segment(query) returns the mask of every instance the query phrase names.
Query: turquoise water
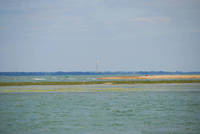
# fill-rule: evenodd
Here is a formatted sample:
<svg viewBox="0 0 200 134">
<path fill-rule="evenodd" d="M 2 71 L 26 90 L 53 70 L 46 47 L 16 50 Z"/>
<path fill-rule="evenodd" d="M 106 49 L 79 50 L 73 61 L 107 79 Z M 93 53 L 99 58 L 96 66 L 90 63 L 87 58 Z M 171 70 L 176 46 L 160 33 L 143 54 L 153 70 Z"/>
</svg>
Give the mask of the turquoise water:
<svg viewBox="0 0 200 134">
<path fill-rule="evenodd" d="M 118 74 L 120 75 L 76 75 L 66 76 L 62 75 L 58 76 L 54 75 L 40 76 L 0 76 L 0 82 L 32 82 L 49 81 L 102 81 L 97 79 L 96 78 L 113 76 L 125 76 L 127 75 L 122 75 Z M 131 76 L 130 73 L 129 76 Z M 107 81 L 109 81 L 108 79 Z"/>
<path fill-rule="evenodd" d="M 94 81 L 98 80 L 95 78 L 99 77 L 103 77 L 102 76 L 96 75 L 84 75 L 80 76 L 82 75 L 66 76 L 68 77 L 64 76 L 59 76 L 51 75 L 53 76 L 49 75 L 51 76 L 0 76 L 0 82 L 33 82 L 48 81 Z"/>
<path fill-rule="evenodd" d="M 136 88 L 142 90 L 134 90 L 123 92 L 119 91 L 113 92 L 85 92 L 41 93 L 0 93 L 0 134 L 39 134 L 37 133 L 45 134 L 195 134 L 200 133 L 200 84 L 149 84 L 145 85 L 141 84 L 136 85 L 103 85 L 69 86 L 59 86 L 63 88 L 74 88 L 81 87 L 86 89 L 91 88 L 95 89 L 120 87 L 125 89 L 128 88 Z M 32 88 L 39 89 L 56 88 L 56 86 L 24 86 L 20 87 L 1 87 L 1 89 L 8 88 L 17 88 L 26 89 Z"/>
</svg>

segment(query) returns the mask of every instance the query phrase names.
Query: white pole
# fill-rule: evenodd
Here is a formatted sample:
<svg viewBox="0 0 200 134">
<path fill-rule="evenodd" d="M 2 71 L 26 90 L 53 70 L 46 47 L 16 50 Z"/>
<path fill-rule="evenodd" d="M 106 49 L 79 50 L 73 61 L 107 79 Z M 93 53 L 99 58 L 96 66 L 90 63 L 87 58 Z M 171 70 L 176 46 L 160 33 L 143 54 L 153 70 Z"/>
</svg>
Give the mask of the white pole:
<svg viewBox="0 0 200 134">
<path fill-rule="evenodd" d="M 100 71 L 97 69 L 99 69 L 98 65 L 99 67 L 99 61 L 97 57 L 96 60 L 96 72 Z"/>
</svg>

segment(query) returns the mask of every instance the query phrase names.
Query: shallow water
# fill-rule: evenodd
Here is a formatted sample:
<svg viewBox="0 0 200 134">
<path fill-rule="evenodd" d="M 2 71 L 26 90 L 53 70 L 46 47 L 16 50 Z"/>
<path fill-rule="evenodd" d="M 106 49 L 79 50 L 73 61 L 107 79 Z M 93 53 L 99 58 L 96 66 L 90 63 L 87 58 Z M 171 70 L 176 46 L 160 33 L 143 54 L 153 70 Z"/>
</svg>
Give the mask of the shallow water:
<svg viewBox="0 0 200 134">
<path fill-rule="evenodd" d="M 53 134 L 57 133 L 62 134 L 130 134 L 167 134 L 171 133 L 176 134 L 195 134 L 200 133 L 200 84 L 138 84 L 134 85 L 95 85 L 73 86 L 41 86 L 1 87 L 0 91 L 6 88 L 11 90 L 17 88 L 20 90 L 25 89 L 31 89 L 33 90 L 63 88 L 85 89 L 84 92 L 47 92 L 41 93 L 37 92 L 35 93 L 29 92 L 13 93 L 0 93 L 0 133 L 5 134 L 34 134 L 38 133 L 47 134 Z M 116 90 L 105 92 L 105 90 L 112 88 L 131 89 L 126 91 Z M 104 92 L 97 92 L 98 90 L 103 88 Z M 132 90 L 134 89 L 140 89 L 138 90 Z"/>
<path fill-rule="evenodd" d="M 61 82 L 62 81 L 103 81 L 101 80 L 95 79 L 97 78 L 104 77 L 121 76 L 120 73 L 119 75 L 72 75 L 68 76 L 62 75 L 52 75 L 36 76 L 0 76 L 0 82 L 35 82 L 54 81 L 54 82 L 57 81 Z M 129 74 L 129 76 L 135 75 L 133 74 Z M 126 76 L 127 75 L 122 75 L 122 76 Z M 112 80 L 108 80 L 106 81 L 110 81 Z"/>
</svg>

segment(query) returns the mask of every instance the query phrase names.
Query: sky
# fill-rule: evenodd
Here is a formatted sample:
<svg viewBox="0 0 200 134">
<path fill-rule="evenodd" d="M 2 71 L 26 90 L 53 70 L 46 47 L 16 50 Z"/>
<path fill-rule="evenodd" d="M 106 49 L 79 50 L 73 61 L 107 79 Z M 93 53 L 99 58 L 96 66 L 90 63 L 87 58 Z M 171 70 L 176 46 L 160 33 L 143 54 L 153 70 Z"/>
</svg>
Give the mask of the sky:
<svg viewBox="0 0 200 134">
<path fill-rule="evenodd" d="M 99 63 L 99 71 L 191 71 L 200 71 L 200 0 L 61 0 L 57 1 L 53 0 L 0 0 L 0 72 L 16 71 L 31 72 L 45 71 L 49 72 L 54 71 L 95 71 L 97 58 Z"/>
</svg>

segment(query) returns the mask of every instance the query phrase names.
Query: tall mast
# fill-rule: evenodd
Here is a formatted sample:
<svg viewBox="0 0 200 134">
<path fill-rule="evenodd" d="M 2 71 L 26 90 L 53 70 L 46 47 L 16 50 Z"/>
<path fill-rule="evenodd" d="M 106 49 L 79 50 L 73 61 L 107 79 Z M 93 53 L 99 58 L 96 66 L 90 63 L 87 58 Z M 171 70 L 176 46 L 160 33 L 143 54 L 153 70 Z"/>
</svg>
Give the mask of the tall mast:
<svg viewBox="0 0 200 134">
<path fill-rule="evenodd" d="M 96 72 L 99 72 L 98 68 L 99 69 L 98 65 L 99 67 L 99 61 L 97 57 L 96 59 Z"/>
</svg>

